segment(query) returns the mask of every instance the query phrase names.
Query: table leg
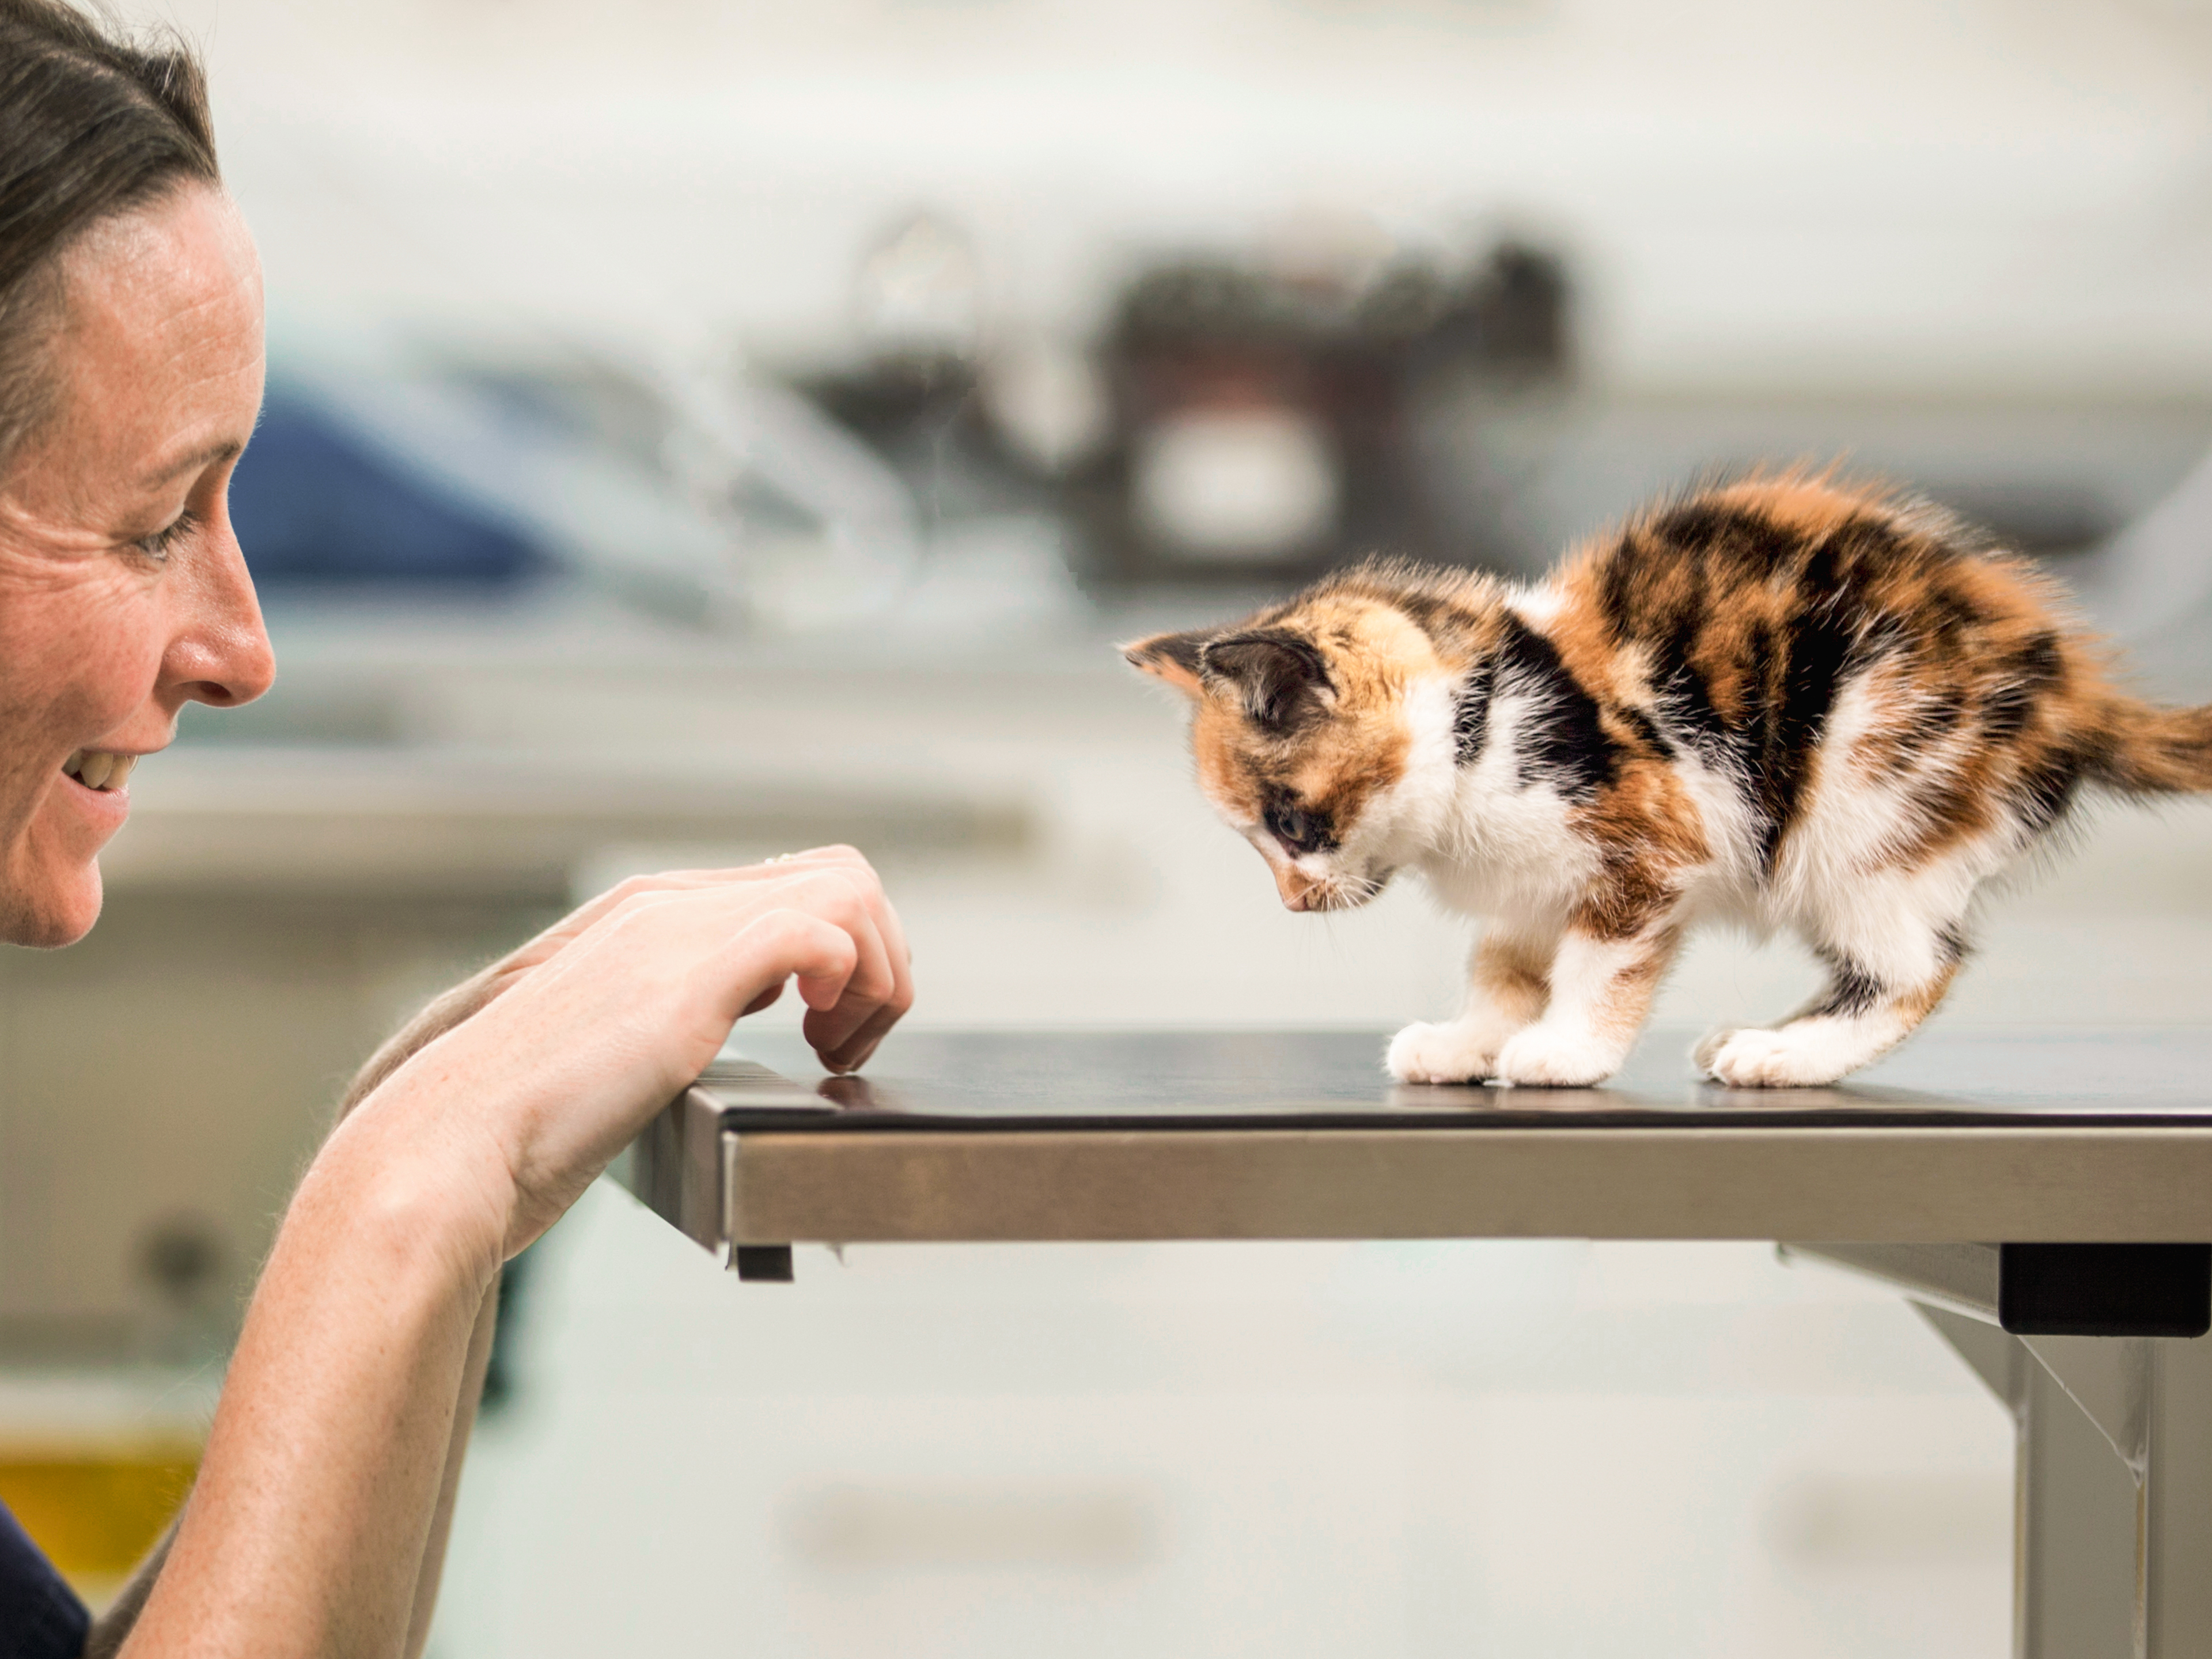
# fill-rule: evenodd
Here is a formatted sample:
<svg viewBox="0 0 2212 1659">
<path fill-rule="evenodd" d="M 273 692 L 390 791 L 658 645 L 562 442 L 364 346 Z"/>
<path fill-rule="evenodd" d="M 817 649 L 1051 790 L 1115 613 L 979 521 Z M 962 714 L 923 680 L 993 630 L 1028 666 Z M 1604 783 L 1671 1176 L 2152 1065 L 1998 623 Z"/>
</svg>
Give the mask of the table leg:
<svg viewBox="0 0 2212 1659">
<path fill-rule="evenodd" d="M 2014 1651 L 2017 1659 L 2096 1659 L 2131 1653 L 2137 1659 L 2175 1659 L 2212 1653 L 2212 1340 L 2015 1337 L 1965 1314 L 1916 1303 L 1915 1307 L 2011 1410 L 2017 1424 Z"/>
<path fill-rule="evenodd" d="M 2212 1654 L 2212 1339 L 2154 1340 L 2149 1394 L 2148 1466 L 2142 1486 L 2139 1543 L 2142 1595 L 2136 1653 L 2146 1659 L 2167 1659 Z"/>
<path fill-rule="evenodd" d="M 2135 1649 L 2136 1486 L 2130 1472 L 2096 1425 L 2021 1339 L 1967 1316 L 1917 1303 L 1912 1304 L 2012 1412 L 2016 1424 L 2013 1651 L 2016 1659 L 2118 1659 Z"/>
</svg>

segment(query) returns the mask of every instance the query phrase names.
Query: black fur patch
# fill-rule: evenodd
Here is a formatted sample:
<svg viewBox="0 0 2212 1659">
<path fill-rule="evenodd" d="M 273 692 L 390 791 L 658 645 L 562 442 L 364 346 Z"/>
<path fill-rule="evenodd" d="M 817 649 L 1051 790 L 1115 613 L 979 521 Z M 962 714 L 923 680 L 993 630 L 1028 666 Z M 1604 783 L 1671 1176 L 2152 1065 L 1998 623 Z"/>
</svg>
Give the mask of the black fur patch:
<svg viewBox="0 0 2212 1659">
<path fill-rule="evenodd" d="M 1705 548 L 1692 544 L 1662 550 L 1627 540 L 1610 556 L 1597 587 L 1597 604 L 1616 645 L 1641 641 L 1646 647 L 1650 683 L 1669 727 L 1709 764 L 1725 760 L 1731 737 L 1715 705 L 1706 678 L 1690 662 L 1690 651 L 1702 625 L 1711 574 Z M 1645 563 L 1668 556 L 1682 568 L 1687 589 L 1665 603 L 1653 597 L 1652 585 L 1638 579 Z"/>
<path fill-rule="evenodd" d="M 1194 632 L 1159 636 L 1124 652 L 1125 659 L 1139 668 L 1151 662 L 1167 662 L 1180 667 L 1195 677 L 1200 672 L 1201 654 L 1209 635 L 1204 633 Z"/>
<path fill-rule="evenodd" d="M 2039 700 L 2061 674 L 2061 659 L 2056 637 L 2047 633 L 2033 635 L 2008 657 L 1992 666 L 1998 682 L 1983 702 L 1984 731 L 1990 739 L 2001 742 L 2017 737 L 2028 723 Z"/>
<path fill-rule="evenodd" d="M 1200 672 L 1206 678 L 1227 682 L 1237 687 L 1250 718 L 1261 727 L 1279 733 L 1292 730 L 1323 712 L 1320 694 L 1334 690 L 1323 658 L 1311 641 L 1290 630 L 1270 629 L 1224 635 L 1208 641 L 1200 652 Z"/>
<path fill-rule="evenodd" d="M 1392 595 L 1390 603 L 1431 639 L 1435 638 L 1439 620 L 1447 608 L 1443 602 L 1431 595 L 1416 592 Z"/>
<path fill-rule="evenodd" d="M 1814 750 L 1820 737 L 1850 655 L 1851 636 L 1835 605 L 1818 603 L 1790 619 L 1779 647 L 1784 668 L 1781 697 L 1765 710 L 1755 767 L 1755 786 L 1762 817 L 1759 851 L 1761 868 L 1771 870 L 1781 840 L 1799 813 Z M 1815 593 L 1827 592 L 1816 577 L 1808 580 Z"/>
<path fill-rule="evenodd" d="M 1605 732 L 1596 702 L 1563 663 L 1553 642 L 1509 611 L 1504 614 L 1503 635 L 1495 657 L 1494 693 L 1526 692 L 1534 704 L 1518 743 L 1521 781 L 1525 785 L 1549 781 L 1571 799 L 1586 799 L 1616 775 L 1618 748 Z"/>
<path fill-rule="evenodd" d="M 1455 763 L 1462 766 L 1474 765 L 1480 758 L 1487 738 L 1489 708 L 1494 688 L 1493 664 L 1486 659 L 1476 665 L 1461 682 L 1455 694 L 1453 727 Z"/>
<path fill-rule="evenodd" d="M 1869 1012 L 1881 1004 L 1887 994 L 1881 981 L 1859 964 L 1840 953 L 1822 952 L 1832 975 L 1829 988 L 1820 1001 L 1807 1011 L 1807 1016 L 1853 1017 Z"/>
<path fill-rule="evenodd" d="M 2073 748 L 2056 747 L 2024 773 L 2011 790 L 2013 803 L 2032 835 L 2043 833 L 2063 818 L 2072 805 L 2091 759 Z"/>
<path fill-rule="evenodd" d="M 1671 757 L 1673 750 L 1672 745 L 1654 721 L 1642 708 L 1631 705 L 1622 705 L 1614 711 L 1618 718 L 1648 750 L 1661 757 Z"/>
</svg>

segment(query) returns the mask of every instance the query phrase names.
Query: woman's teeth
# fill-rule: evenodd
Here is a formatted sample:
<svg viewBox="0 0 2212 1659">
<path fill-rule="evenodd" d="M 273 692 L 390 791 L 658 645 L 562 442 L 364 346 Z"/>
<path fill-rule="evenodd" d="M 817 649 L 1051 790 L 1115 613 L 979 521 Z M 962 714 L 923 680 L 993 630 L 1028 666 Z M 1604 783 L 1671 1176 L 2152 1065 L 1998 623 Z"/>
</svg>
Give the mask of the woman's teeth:
<svg viewBox="0 0 2212 1659">
<path fill-rule="evenodd" d="M 97 791 L 112 791 L 122 788 L 135 764 L 136 756 L 81 750 L 72 754 L 62 769 L 87 787 Z"/>
</svg>

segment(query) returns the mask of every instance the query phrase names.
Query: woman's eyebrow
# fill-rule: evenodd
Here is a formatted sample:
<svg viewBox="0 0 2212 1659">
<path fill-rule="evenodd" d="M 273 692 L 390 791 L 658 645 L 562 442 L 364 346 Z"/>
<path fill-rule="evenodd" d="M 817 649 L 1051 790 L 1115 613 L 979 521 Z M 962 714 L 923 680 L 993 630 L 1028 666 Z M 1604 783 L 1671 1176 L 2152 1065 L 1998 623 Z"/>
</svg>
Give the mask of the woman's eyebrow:
<svg viewBox="0 0 2212 1659">
<path fill-rule="evenodd" d="M 148 473 L 141 482 L 150 488 L 163 483 L 186 471 L 196 471 L 222 461 L 235 458 L 243 452 L 244 443 L 234 439 L 220 441 L 180 457 Z"/>
</svg>

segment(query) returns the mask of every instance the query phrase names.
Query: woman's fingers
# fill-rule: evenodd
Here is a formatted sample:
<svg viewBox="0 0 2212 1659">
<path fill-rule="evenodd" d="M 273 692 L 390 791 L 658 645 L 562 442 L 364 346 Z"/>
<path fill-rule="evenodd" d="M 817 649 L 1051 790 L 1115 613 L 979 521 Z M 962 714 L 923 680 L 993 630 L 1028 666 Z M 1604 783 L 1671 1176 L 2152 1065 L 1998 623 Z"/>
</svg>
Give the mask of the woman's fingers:
<svg viewBox="0 0 2212 1659">
<path fill-rule="evenodd" d="M 843 1049 L 856 1031 L 888 1005 L 895 1016 L 911 1004 L 911 989 L 877 921 L 886 908 L 872 872 L 860 864 L 820 860 L 782 868 L 777 878 L 696 890 L 665 889 L 635 892 L 602 925 L 640 941 L 635 949 L 653 961 L 653 978 L 672 969 L 706 998 L 697 1017 L 720 1024 L 720 1036 L 783 981 L 794 977 L 810 1012 L 804 1023 L 811 1042 L 827 1055 Z M 804 914 L 836 929 L 850 940 L 851 959 L 836 961 L 828 973 L 775 955 L 784 922 L 764 923 L 787 912 Z M 686 969 L 670 957 L 696 954 L 696 969 Z"/>
<path fill-rule="evenodd" d="M 873 1010 L 850 1035 L 827 1048 L 811 1030 L 807 1032 L 826 1068 L 839 1073 L 856 1071 L 870 1058 L 883 1038 L 907 1010 L 908 1004 L 887 1002 Z"/>
<path fill-rule="evenodd" d="M 909 946 L 875 870 L 848 846 L 816 848 L 736 872 L 707 872 L 715 880 L 732 876 L 739 883 L 757 884 L 781 902 L 787 899 L 847 928 L 855 939 L 857 956 L 854 970 L 836 993 L 802 980 L 801 994 L 810 1007 L 802 1029 L 827 1067 L 842 1072 L 858 1066 L 913 1003 Z"/>
<path fill-rule="evenodd" d="M 836 987 L 801 980 L 801 992 L 810 1010 L 802 1024 L 808 1041 L 832 1069 L 842 1069 L 839 1062 L 856 1033 L 882 1010 L 896 1001 L 900 1012 L 909 998 L 901 1000 L 901 970 L 878 922 L 884 908 L 879 897 L 842 872 L 826 872 L 805 884 L 803 898 L 809 909 L 846 930 L 856 945 L 853 970 Z"/>
<path fill-rule="evenodd" d="M 793 860 L 806 860 L 838 871 L 854 883 L 883 942 L 890 982 L 884 988 L 872 977 L 857 976 L 844 1001 L 835 1010 L 811 1013 L 804 1024 L 805 1033 L 825 1066 L 834 1071 L 851 1071 L 862 1065 L 883 1036 L 912 1006 L 911 952 L 899 919 L 872 867 L 854 849 L 841 847 L 819 849 Z"/>
<path fill-rule="evenodd" d="M 795 905 L 769 909 L 750 921 L 732 943 L 741 979 L 772 976 L 779 986 L 786 977 L 797 980 L 802 998 L 812 1006 L 834 1007 L 859 970 L 871 945 L 879 953 L 881 944 L 864 919 L 857 929 L 851 921 L 823 915 L 816 906 Z"/>
<path fill-rule="evenodd" d="M 650 1054 L 665 1073 L 644 1085 L 648 1093 L 682 1080 L 708 1061 L 738 1018 L 771 1006 L 793 978 L 807 1008 L 802 1029 L 831 1070 L 848 1070 L 861 1061 L 913 1001 L 903 938 L 872 870 L 851 849 L 827 848 L 775 864 L 729 872 L 677 872 L 625 883 L 586 908 L 595 918 L 518 984 L 551 973 L 570 988 L 561 996 L 573 1009 L 567 1028 L 586 1042 L 602 1023 L 631 1032 L 639 1058 Z"/>
</svg>

